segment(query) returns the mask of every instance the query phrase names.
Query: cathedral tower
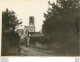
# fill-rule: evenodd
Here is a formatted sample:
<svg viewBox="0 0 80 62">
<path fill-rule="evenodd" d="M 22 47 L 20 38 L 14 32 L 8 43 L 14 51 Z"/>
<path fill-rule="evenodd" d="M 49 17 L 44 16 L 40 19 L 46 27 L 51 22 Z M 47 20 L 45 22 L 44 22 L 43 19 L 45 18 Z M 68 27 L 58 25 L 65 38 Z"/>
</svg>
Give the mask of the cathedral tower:
<svg viewBox="0 0 80 62">
<path fill-rule="evenodd" d="M 29 19 L 29 20 L 30 32 L 35 32 L 35 25 L 34 20 L 34 16 L 30 16 Z"/>
<path fill-rule="evenodd" d="M 29 25 L 33 25 L 34 27 L 34 16 L 30 16 L 29 19 Z"/>
</svg>

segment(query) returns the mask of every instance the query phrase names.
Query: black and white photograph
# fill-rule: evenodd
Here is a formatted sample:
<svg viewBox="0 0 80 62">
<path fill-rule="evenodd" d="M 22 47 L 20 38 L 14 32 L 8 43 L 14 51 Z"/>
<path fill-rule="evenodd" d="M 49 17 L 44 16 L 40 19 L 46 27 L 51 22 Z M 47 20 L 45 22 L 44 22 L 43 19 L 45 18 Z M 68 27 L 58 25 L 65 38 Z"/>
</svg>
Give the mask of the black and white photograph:
<svg viewBox="0 0 80 62">
<path fill-rule="evenodd" d="M 80 31 L 80 0 L 1 0 L 2 14 L 2 26 L 1 43 L 1 56 L 42 56 L 40 57 L 47 56 L 53 56 L 51 57 L 58 56 L 74 56 L 72 57 L 76 56 L 80 56 L 80 51 L 79 47 L 80 41 L 80 35 L 79 37 Z"/>
</svg>

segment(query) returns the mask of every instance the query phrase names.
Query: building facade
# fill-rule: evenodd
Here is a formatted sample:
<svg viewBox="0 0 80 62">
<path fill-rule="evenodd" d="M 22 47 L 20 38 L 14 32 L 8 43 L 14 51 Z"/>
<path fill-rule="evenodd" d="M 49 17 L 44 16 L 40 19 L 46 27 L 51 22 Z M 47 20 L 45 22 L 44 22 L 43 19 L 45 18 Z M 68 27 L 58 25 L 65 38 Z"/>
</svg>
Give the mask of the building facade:
<svg viewBox="0 0 80 62">
<path fill-rule="evenodd" d="M 29 26 L 25 26 L 24 28 L 30 32 L 35 32 L 35 27 L 34 16 L 30 16 L 32 17 L 29 17 Z"/>
<path fill-rule="evenodd" d="M 35 32 L 35 27 L 34 16 L 30 16 L 29 19 L 29 26 L 24 26 L 24 28 L 22 29 L 17 29 L 17 33 L 19 34 L 21 39 L 27 39 L 27 40 L 23 42 L 26 42 L 27 47 L 28 46 L 32 45 L 36 46 L 36 42 L 39 43 L 37 41 L 41 38 L 39 37 L 45 36 L 40 32 Z"/>
<path fill-rule="evenodd" d="M 21 29 L 17 29 L 16 32 L 21 36 L 27 36 L 28 34 L 28 32 L 35 32 L 35 27 L 34 18 L 35 17 L 31 16 L 29 18 L 29 26 L 23 26 L 25 27 Z"/>
</svg>

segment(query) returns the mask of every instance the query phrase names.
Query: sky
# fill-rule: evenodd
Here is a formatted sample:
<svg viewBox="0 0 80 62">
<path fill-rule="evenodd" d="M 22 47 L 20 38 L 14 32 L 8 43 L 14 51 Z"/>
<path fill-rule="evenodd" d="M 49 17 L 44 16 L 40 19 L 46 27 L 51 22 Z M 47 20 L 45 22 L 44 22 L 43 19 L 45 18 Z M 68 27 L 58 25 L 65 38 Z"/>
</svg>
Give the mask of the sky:
<svg viewBox="0 0 80 62">
<path fill-rule="evenodd" d="M 75 62 L 75 58 L 67 57 L 68 58 L 64 57 L 16 57 L 12 58 L 9 58 L 9 62 Z"/>
<path fill-rule="evenodd" d="M 18 18 L 19 19 L 23 19 L 21 21 L 24 23 L 21 25 L 25 26 L 24 25 L 28 26 L 29 24 L 29 16 L 34 16 L 35 18 L 34 17 L 36 30 L 37 31 L 41 30 L 44 18 L 44 12 L 45 14 L 49 6 L 48 3 L 48 1 L 55 2 L 57 1 L 55 0 L 2 0 L 2 11 L 4 11 L 7 7 L 9 10 L 13 10 L 16 14 L 16 15 Z"/>
</svg>

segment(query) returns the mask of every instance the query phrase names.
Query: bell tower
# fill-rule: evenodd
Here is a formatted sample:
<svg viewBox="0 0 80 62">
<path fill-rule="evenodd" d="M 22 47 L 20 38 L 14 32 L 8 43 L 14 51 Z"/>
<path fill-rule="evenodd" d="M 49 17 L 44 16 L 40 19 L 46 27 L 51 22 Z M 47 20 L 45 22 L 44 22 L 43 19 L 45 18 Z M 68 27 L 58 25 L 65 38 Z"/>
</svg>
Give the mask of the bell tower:
<svg viewBox="0 0 80 62">
<path fill-rule="evenodd" d="M 30 16 L 29 19 L 29 25 L 33 25 L 34 27 L 34 16 Z"/>
<path fill-rule="evenodd" d="M 29 18 L 29 22 L 30 32 L 35 32 L 35 27 L 34 20 L 34 16 L 30 16 Z"/>
</svg>

